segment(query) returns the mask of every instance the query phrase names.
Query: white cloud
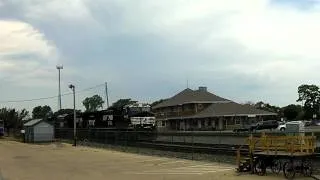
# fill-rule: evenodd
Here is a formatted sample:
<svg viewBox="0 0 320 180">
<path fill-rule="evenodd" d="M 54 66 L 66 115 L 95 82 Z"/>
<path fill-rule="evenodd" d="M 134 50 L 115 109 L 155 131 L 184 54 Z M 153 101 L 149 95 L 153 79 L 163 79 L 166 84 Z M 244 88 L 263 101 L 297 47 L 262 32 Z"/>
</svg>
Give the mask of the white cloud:
<svg viewBox="0 0 320 180">
<path fill-rule="evenodd" d="M 23 22 L 13 21 L 7 21 L 3 20 L 5 21 L 0 21 L 0 41 L 2 42 L 0 45 L 0 51 L 1 55 L 6 55 L 27 54 L 36 54 L 42 57 L 49 57 L 54 55 L 54 48 L 45 38 L 41 33 L 28 24 Z"/>
<path fill-rule="evenodd" d="M 7 44 L 0 46 L 0 54 L 15 54 L 19 52 L 35 54 L 43 59 L 51 59 L 55 57 L 59 48 L 67 54 L 72 60 L 77 61 L 78 48 L 91 58 L 91 67 L 99 66 L 101 62 L 95 64 L 96 52 L 101 53 L 99 58 L 104 60 L 103 51 L 108 60 L 108 48 L 104 49 L 102 41 L 109 41 L 108 37 L 138 37 L 142 39 L 151 35 L 158 38 L 155 43 L 167 45 L 170 50 L 156 51 L 151 52 L 167 53 L 162 61 L 151 59 L 158 54 L 152 55 L 150 59 L 142 62 L 153 61 L 166 67 L 166 72 L 158 72 L 158 67 L 150 67 L 152 72 L 160 73 L 160 76 L 178 78 L 190 73 L 185 71 L 190 71 L 196 74 L 192 77 L 195 81 L 204 77 L 218 77 L 219 81 L 228 80 L 229 84 L 233 84 L 237 77 L 244 76 L 243 81 L 248 81 L 252 79 L 268 88 L 263 92 L 266 96 L 270 93 L 277 102 L 277 91 L 280 97 L 287 92 L 288 87 L 292 88 L 304 82 L 316 82 L 319 75 L 320 61 L 320 55 L 318 51 L 320 39 L 319 33 L 320 29 L 320 9 L 318 4 L 309 9 L 303 10 L 289 6 L 280 6 L 273 4 L 268 0 L 243 0 L 239 1 L 229 0 L 222 1 L 216 0 L 198 0 L 194 1 L 186 0 L 138 0 L 134 1 L 130 0 L 54 0 L 50 1 L 26 0 L 22 2 L 16 0 L 11 4 L 21 7 L 22 19 L 30 24 L 22 22 L 4 21 L 10 23 L 1 33 Z M 2 67 L 9 70 L 15 67 L 14 61 L 2 60 Z M 60 46 L 56 47 L 46 39 L 47 34 L 53 42 L 60 41 Z M 124 51 L 138 45 L 129 43 L 119 51 Z M 110 72 L 117 73 L 118 69 L 113 67 L 110 60 Z M 253 98 L 243 90 L 239 96 Z M 288 102 L 296 99 L 292 92 L 288 98 Z M 128 57 L 122 61 L 131 62 L 133 57 Z M 75 44 L 69 42 L 73 40 L 81 43 Z M 112 74 L 111 77 L 126 76 Z M 69 40 L 65 44 L 63 41 L 64 37 Z M 95 75 L 93 73 L 89 75 L 93 80 Z M 61 47 L 67 43 L 69 47 Z M 208 83 L 216 84 L 208 79 Z M 146 48 L 146 54 L 151 50 Z M 101 78 L 101 74 L 95 76 Z M 146 57 L 135 57 L 137 59 Z M 45 26 L 45 30 L 40 28 Z"/>
<path fill-rule="evenodd" d="M 22 22 L 18 21 L 0 20 L 0 62 L 0 68 L 1 72 L 0 77 L 9 80 L 11 80 L 17 77 L 23 82 L 28 83 L 26 76 L 32 74 L 37 75 L 37 69 L 42 68 L 51 63 L 56 63 L 58 56 L 57 51 L 55 47 L 51 42 L 47 41 L 43 34 L 34 28 L 29 24 Z M 40 75 L 35 78 L 41 79 L 44 77 Z"/>
</svg>

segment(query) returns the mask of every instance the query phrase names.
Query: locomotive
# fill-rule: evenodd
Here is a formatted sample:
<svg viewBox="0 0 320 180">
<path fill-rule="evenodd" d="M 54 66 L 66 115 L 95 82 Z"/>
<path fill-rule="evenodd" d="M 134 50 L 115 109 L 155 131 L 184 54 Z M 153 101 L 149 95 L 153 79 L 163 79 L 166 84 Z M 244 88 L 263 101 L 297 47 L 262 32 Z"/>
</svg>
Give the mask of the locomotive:
<svg viewBox="0 0 320 180">
<path fill-rule="evenodd" d="M 114 108 L 112 107 L 105 110 L 90 112 L 81 112 L 83 113 L 78 112 L 76 119 L 77 128 L 97 128 L 121 130 L 151 130 L 151 131 L 155 129 L 155 115 L 151 111 L 150 105 L 146 104 L 140 104 L 134 103 L 136 104 L 127 105 L 122 108 Z M 55 124 L 56 128 L 73 128 L 73 122 L 74 118 L 72 113 L 67 113 L 69 114 L 64 114 L 57 116 L 55 120 Z"/>
</svg>

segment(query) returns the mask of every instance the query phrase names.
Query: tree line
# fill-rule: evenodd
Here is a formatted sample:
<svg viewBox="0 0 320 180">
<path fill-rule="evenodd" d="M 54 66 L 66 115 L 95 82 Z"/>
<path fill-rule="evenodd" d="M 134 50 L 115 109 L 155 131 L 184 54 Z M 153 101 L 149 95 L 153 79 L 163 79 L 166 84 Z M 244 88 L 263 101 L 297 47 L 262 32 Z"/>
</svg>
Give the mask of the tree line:
<svg viewBox="0 0 320 180">
<path fill-rule="evenodd" d="M 320 118 L 320 90 L 318 86 L 314 85 L 303 84 L 298 87 L 298 99 L 295 101 L 301 103 L 301 105 L 297 104 L 291 104 L 283 107 L 275 106 L 265 103 L 261 101 L 255 104 L 250 102 L 246 103 L 245 104 L 253 106 L 258 109 L 265 110 L 271 112 L 277 113 L 279 117 L 283 117 L 290 121 L 293 120 L 299 120 L 303 119 L 307 120 L 316 118 Z"/>
<path fill-rule="evenodd" d="M 249 102 L 245 103 L 258 109 L 265 110 L 271 112 L 277 113 L 279 117 L 283 117 L 290 121 L 291 120 L 307 119 L 311 119 L 316 117 L 320 117 L 320 89 L 317 85 L 312 85 L 304 84 L 298 87 L 298 97 L 297 102 L 301 102 L 302 105 L 295 104 L 291 104 L 284 107 L 275 106 L 261 101 L 256 103 Z M 0 119 L 4 120 L 4 124 L 5 128 L 10 129 L 18 129 L 22 127 L 24 121 L 30 119 L 34 119 L 52 117 L 56 117 L 62 114 L 69 114 L 73 113 L 73 109 L 62 109 L 54 113 L 49 105 L 45 105 L 43 106 L 38 106 L 33 108 L 31 115 L 26 109 L 18 110 L 14 108 L 4 108 L 0 109 Z M 98 95 L 93 95 L 95 96 L 85 98 L 82 103 L 85 108 L 85 112 L 91 112 L 96 111 L 103 108 L 104 101 L 102 97 Z M 130 99 L 120 99 L 112 104 L 111 108 L 119 109 L 121 110 L 123 106 L 137 102 Z M 152 103 L 151 106 L 155 106 L 155 105 L 164 101 L 164 99 L 162 99 Z M 81 112 L 79 109 L 77 112 Z"/>
<path fill-rule="evenodd" d="M 21 129 L 23 125 L 23 123 L 29 121 L 27 120 L 36 119 L 46 119 L 50 120 L 55 119 L 60 115 L 67 114 L 71 114 L 73 113 L 73 109 L 62 109 L 55 112 L 53 112 L 50 106 L 46 105 L 42 106 L 38 106 L 34 107 L 31 113 L 25 109 L 19 110 L 21 111 L 14 109 L 16 108 L 1 108 L 0 111 L 0 120 L 4 120 L 4 126 L 7 132 L 9 133 L 11 129 Z M 97 95 L 93 95 L 95 96 L 85 98 L 82 102 L 82 103 L 85 108 L 85 112 L 91 112 L 96 111 L 103 108 L 104 101 L 101 96 Z M 137 102 L 130 99 L 120 99 L 111 105 L 113 106 L 109 107 L 111 108 L 120 109 L 124 106 L 128 104 L 131 104 Z M 76 110 L 78 114 L 79 112 L 80 114 L 81 110 Z"/>
</svg>

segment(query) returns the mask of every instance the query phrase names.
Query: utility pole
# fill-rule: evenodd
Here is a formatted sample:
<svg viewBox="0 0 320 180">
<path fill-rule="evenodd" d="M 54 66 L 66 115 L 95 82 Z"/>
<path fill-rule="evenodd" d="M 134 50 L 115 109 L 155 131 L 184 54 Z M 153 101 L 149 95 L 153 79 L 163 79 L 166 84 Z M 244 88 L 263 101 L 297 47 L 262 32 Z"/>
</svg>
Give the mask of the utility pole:
<svg viewBox="0 0 320 180">
<path fill-rule="evenodd" d="M 106 94 L 107 108 L 109 108 L 109 104 L 108 93 L 108 86 L 106 81 L 105 84 L 105 88 Z"/>
<path fill-rule="evenodd" d="M 58 71 L 58 107 L 60 111 L 62 107 L 61 96 L 61 79 L 60 72 L 62 68 L 63 70 L 63 65 L 57 65 L 56 67 Z"/>
<path fill-rule="evenodd" d="M 70 83 L 69 88 L 72 89 L 73 93 L 73 104 L 74 108 L 73 106 L 74 116 L 74 124 L 73 122 L 74 126 L 73 130 L 74 132 L 74 142 L 73 146 L 76 146 L 77 142 L 76 129 L 76 115 L 75 100 L 75 86 L 71 84 Z"/>
</svg>

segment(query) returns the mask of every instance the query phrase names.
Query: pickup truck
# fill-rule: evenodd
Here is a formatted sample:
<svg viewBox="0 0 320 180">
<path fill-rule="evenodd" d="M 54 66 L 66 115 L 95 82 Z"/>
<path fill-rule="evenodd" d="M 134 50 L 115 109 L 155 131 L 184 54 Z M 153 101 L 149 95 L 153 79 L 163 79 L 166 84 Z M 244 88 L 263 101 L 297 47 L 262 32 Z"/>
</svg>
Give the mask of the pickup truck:
<svg viewBox="0 0 320 180">
<path fill-rule="evenodd" d="M 244 132 L 246 131 L 251 132 L 257 130 L 270 129 L 274 129 L 278 128 L 279 124 L 277 120 L 269 120 L 265 121 L 262 121 L 255 124 L 248 125 L 244 125 L 243 127 L 232 130 L 235 132 Z"/>
</svg>

